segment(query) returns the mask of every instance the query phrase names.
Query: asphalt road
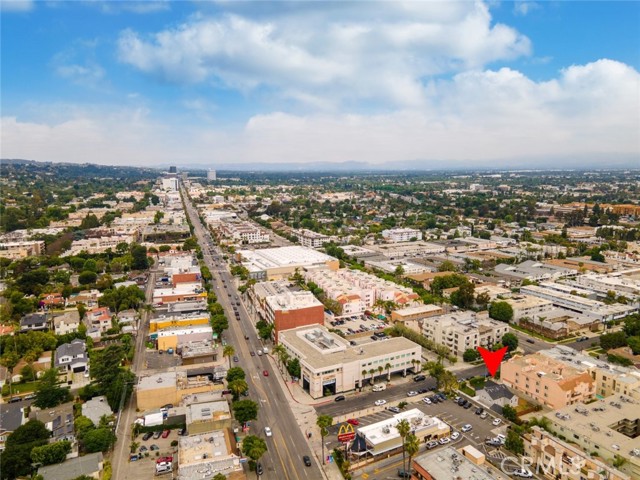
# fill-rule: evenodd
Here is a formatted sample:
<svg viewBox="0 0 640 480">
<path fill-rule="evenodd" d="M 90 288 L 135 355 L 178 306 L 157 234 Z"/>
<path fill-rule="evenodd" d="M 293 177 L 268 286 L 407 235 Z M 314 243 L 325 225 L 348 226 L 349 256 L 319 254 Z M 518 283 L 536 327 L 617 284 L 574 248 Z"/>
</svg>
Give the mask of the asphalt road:
<svg viewBox="0 0 640 480">
<path fill-rule="evenodd" d="M 236 320 L 232 303 L 241 297 L 235 286 L 234 279 L 222 263 L 222 254 L 216 245 L 212 243 L 212 238 L 202 225 L 196 212 L 182 188 L 188 215 L 194 227 L 196 237 L 203 250 L 205 263 L 211 271 L 218 302 L 222 305 L 229 320 L 229 328 L 224 335 L 226 341 L 234 347 L 239 362 L 231 365 L 243 367 L 247 375 L 246 380 L 249 386 L 249 397 L 260 404 L 257 422 L 251 422 L 250 433 L 265 438 L 268 450 L 260 460 L 265 472 L 262 478 L 267 479 L 315 480 L 323 478 L 319 466 L 314 462 L 311 467 L 305 467 L 301 457 L 305 455 L 315 458 L 310 449 L 305 438 L 296 421 L 284 392 L 273 371 L 266 356 L 251 356 L 249 351 L 255 351 L 263 346 L 259 338 L 243 304 L 237 309 L 240 313 L 240 321 Z M 272 437 L 266 437 L 263 430 L 266 425 L 270 427 L 273 433 Z M 262 375 L 265 370 L 269 372 L 269 376 Z M 217 267 L 213 261 L 219 262 Z M 250 340 L 245 340 L 245 334 Z"/>
</svg>

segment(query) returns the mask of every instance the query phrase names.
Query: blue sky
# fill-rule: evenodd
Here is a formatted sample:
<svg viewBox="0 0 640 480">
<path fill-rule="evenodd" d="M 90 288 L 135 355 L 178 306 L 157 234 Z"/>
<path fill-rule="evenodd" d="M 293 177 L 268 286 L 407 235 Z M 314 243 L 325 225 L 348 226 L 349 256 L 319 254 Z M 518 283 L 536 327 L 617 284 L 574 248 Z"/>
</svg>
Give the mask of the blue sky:
<svg viewBox="0 0 640 480">
<path fill-rule="evenodd" d="M 640 2 L 633 2 L 320 2 L 199 2 L 1 1 L 2 43 L 2 158 L 149 165 L 172 163 L 219 165 L 285 162 L 303 163 L 357 161 L 380 165 L 408 162 L 427 168 L 450 166 L 517 166 L 542 163 L 576 165 L 640 164 Z"/>
</svg>

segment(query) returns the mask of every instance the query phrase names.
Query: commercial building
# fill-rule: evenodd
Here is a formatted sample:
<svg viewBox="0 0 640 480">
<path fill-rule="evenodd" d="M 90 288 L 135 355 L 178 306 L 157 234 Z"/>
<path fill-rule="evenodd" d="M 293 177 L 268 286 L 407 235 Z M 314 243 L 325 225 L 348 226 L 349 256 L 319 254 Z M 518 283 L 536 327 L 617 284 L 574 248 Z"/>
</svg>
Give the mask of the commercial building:
<svg viewBox="0 0 640 480">
<path fill-rule="evenodd" d="M 415 457 L 412 462 L 412 471 L 411 480 L 459 480 L 463 479 L 472 480 L 508 480 L 508 476 L 494 468 L 486 460 L 485 455 L 470 445 L 458 451 L 453 447 L 426 453 Z"/>
<path fill-rule="evenodd" d="M 153 302 L 157 305 L 162 305 L 175 302 L 196 301 L 199 299 L 204 299 L 208 296 L 206 292 L 199 283 L 181 283 L 172 288 L 156 288 L 153 292 Z"/>
<path fill-rule="evenodd" d="M 586 316 L 564 309 L 554 308 L 546 312 L 541 315 L 521 317 L 518 322 L 519 325 L 529 330 L 543 335 L 548 338 L 561 339 L 581 332 L 588 331 L 595 332 L 601 330 L 603 326 L 601 322 L 596 318 Z"/>
<path fill-rule="evenodd" d="M 561 278 L 569 277 L 577 275 L 577 270 L 561 267 L 546 263 L 529 260 L 516 265 L 500 264 L 495 267 L 495 271 L 500 274 L 506 275 L 520 279 L 525 279 L 533 281 L 555 280 Z"/>
<path fill-rule="evenodd" d="M 374 245 L 367 247 L 375 251 L 379 254 L 391 259 L 399 259 L 407 257 L 413 257 L 435 255 L 445 252 L 445 246 L 443 245 L 421 241 L 413 241 L 415 242 L 397 243 Z"/>
<path fill-rule="evenodd" d="M 640 280 L 624 275 L 624 271 L 605 275 L 594 273 L 589 273 L 576 277 L 575 284 L 598 293 L 601 296 L 606 296 L 609 291 L 613 291 L 618 296 L 624 296 L 633 300 L 640 296 Z"/>
<path fill-rule="evenodd" d="M 213 331 L 211 325 L 198 325 L 190 327 L 168 327 L 150 334 L 150 340 L 156 341 L 158 350 L 166 350 L 170 348 L 175 350 L 181 345 L 194 341 L 200 341 L 211 340 L 213 337 Z"/>
<path fill-rule="evenodd" d="M 227 474 L 243 471 L 239 456 L 234 452 L 238 451 L 234 439 L 227 428 L 199 435 L 192 435 L 180 437 L 178 445 L 178 467 L 177 480 L 191 480 L 195 479 L 210 480 L 218 473 Z"/>
<path fill-rule="evenodd" d="M 366 452 L 374 456 L 379 455 L 399 449 L 402 445 L 402 440 L 396 427 L 399 422 L 406 420 L 412 426 L 412 431 L 421 443 L 446 437 L 451 433 L 450 426 L 443 421 L 436 417 L 428 416 L 418 409 L 414 408 L 403 412 L 398 413 L 389 418 L 357 429 L 356 435 L 362 439 L 366 445 Z M 360 454 L 365 453 L 360 450 Z"/>
<path fill-rule="evenodd" d="M 550 412 L 544 415 L 551 422 L 551 429 L 556 436 L 561 436 L 604 462 L 611 464 L 618 457 L 625 461 L 618 469 L 633 479 L 640 478 L 640 446 L 638 442 L 640 435 L 640 401 L 619 395 L 615 395 L 609 398 L 589 403 L 581 402 L 573 406 L 567 406 L 556 412 Z"/>
<path fill-rule="evenodd" d="M 177 328 L 184 328 L 202 325 L 209 325 L 210 319 L 210 314 L 205 311 L 199 311 L 195 312 L 175 315 L 160 314 L 154 318 L 150 319 L 149 324 L 149 329 L 150 333 L 172 327 Z"/>
<path fill-rule="evenodd" d="M 222 222 L 219 228 L 219 232 L 226 238 L 242 244 L 247 244 L 270 243 L 270 235 L 268 231 L 256 225 L 249 222 Z"/>
<path fill-rule="evenodd" d="M 534 354 L 522 356 L 517 355 L 501 365 L 501 379 L 505 385 L 528 396 L 538 402 L 554 409 L 562 408 L 567 405 L 572 405 L 582 401 L 588 401 L 596 395 L 596 383 L 587 369 L 579 365 L 572 366 L 538 352 Z"/>
<path fill-rule="evenodd" d="M 524 445 L 524 454 L 533 464 L 532 470 L 535 469 L 543 478 L 569 480 L 598 479 L 617 480 L 631 480 L 630 476 L 607 464 L 596 456 L 592 456 L 573 444 L 560 439 L 538 426 L 534 426 L 531 431 L 523 435 Z"/>
<path fill-rule="evenodd" d="M 216 181 L 217 179 L 217 175 L 216 170 L 213 170 L 211 169 L 207 171 L 207 180 L 210 181 Z"/>
<path fill-rule="evenodd" d="M 190 435 L 195 435 L 230 428 L 232 423 L 232 417 L 228 401 L 224 399 L 220 400 L 220 394 L 217 395 L 217 399 L 213 400 L 214 394 L 205 394 L 199 396 L 200 398 L 193 403 L 186 405 L 186 422 L 187 430 Z"/>
<path fill-rule="evenodd" d="M 178 178 L 176 177 L 167 177 L 161 179 L 161 186 L 163 190 L 168 191 L 177 191 L 178 189 Z"/>
<path fill-rule="evenodd" d="M 311 292 L 300 290 L 296 291 L 288 281 L 258 282 L 248 291 L 252 307 L 262 320 L 274 325 L 274 337 L 278 342 L 279 332 L 297 327 L 317 324 L 324 325 L 324 307 Z"/>
<path fill-rule="evenodd" d="M 365 382 L 375 376 L 379 378 L 383 375 L 389 378 L 392 373 L 403 373 L 418 368 L 421 361 L 422 347 L 403 337 L 392 338 L 382 341 L 372 341 L 353 346 L 341 337 L 328 331 L 325 327 L 301 327 L 280 332 L 279 341 L 292 358 L 298 358 L 301 365 L 301 376 L 299 382 L 303 389 L 313 398 L 321 398 L 326 395 L 350 391 L 363 386 Z"/>
<path fill-rule="evenodd" d="M 332 270 L 337 270 L 339 267 L 339 261 L 335 258 L 307 247 L 295 246 L 272 248 L 257 250 L 242 250 L 238 251 L 238 258 L 248 270 L 250 278 L 262 281 L 269 280 L 278 280 L 287 278 L 299 270 L 309 267 L 325 267 Z"/>
<path fill-rule="evenodd" d="M 405 324 L 412 322 L 424 320 L 424 319 L 444 314 L 444 310 L 440 306 L 436 305 L 427 304 L 425 305 L 420 305 L 392 311 L 391 316 L 391 320 L 394 322 L 399 322 Z"/>
<path fill-rule="evenodd" d="M 551 301 L 533 296 L 521 294 L 522 295 L 514 295 L 508 298 L 501 299 L 512 307 L 513 313 L 513 321 L 517 322 L 524 318 L 533 318 L 546 315 L 546 313 L 551 311 L 554 307 Z"/>
<path fill-rule="evenodd" d="M 142 411 L 157 408 L 170 403 L 174 404 L 179 404 L 183 397 L 190 395 L 216 391 L 223 389 L 222 385 L 215 384 L 206 376 L 188 377 L 186 372 L 177 372 L 165 372 L 139 377 L 135 389 L 136 394 L 137 408 Z"/>
<path fill-rule="evenodd" d="M 423 335 L 437 344 L 446 346 L 452 354 L 462 356 L 467 349 L 475 349 L 479 346 L 487 347 L 500 342 L 505 333 L 509 332 L 508 324 L 485 317 L 480 316 L 470 311 L 458 311 L 453 313 L 432 317 L 427 322 L 423 322 L 422 331 Z"/>
<path fill-rule="evenodd" d="M 528 285 L 521 288 L 521 293 L 547 300 L 554 304 L 552 305 L 576 312 L 589 317 L 595 318 L 602 322 L 620 319 L 637 311 L 638 306 L 617 304 L 607 305 L 602 302 L 564 292 L 547 286 Z"/>
<path fill-rule="evenodd" d="M 422 240 L 423 236 L 422 232 L 420 230 L 409 228 L 396 228 L 392 229 L 382 230 L 382 236 L 387 242 L 391 242 L 395 243 L 400 242 L 407 242 L 411 241 Z"/>
<path fill-rule="evenodd" d="M 178 347 L 177 352 L 181 357 L 183 365 L 193 365 L 217 362 L 220 356 L 220 348 L 210 340 L 199 340 L 197 341 L 182 342 Z"/>
</svg>

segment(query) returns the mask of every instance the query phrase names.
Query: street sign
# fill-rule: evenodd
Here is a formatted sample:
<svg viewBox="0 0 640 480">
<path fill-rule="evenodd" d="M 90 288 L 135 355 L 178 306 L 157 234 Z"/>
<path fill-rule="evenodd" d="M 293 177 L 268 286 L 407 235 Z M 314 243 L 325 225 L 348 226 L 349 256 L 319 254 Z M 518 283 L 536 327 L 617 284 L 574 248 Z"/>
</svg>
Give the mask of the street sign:
<svg viewBox="0 0 640 480">
<path fill-rule="evenodd" d="M 344 443 L 351 441 L 355 438 L 356 434 L 353 425 L 348 423 L 344 423 L 340 426 L 337 437 L 339 442 Z"/>
</svg>

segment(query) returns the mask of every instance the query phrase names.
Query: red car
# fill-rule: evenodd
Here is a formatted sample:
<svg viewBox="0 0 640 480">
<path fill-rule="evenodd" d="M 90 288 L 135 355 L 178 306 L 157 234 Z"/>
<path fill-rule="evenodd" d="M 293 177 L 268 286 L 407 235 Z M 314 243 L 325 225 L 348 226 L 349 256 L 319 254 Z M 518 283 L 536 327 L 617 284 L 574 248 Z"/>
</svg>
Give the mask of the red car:
<svg viewBox="0 0 640 480">
<path fill-rule="evenodd" d="M 347 423 L 352 425 L 357 426 L 359 425 L 359 421 L 356 419 L 352 419 L 354 418 L 346 420 Z"/>
<path fill-rule="evenodd" d="M 164 430 L 162 433 L 162 438 L 167 438 L 169 436 L 170 432 L 170 430 Z"/>
<path fill-rule="evenodd" d="M 173 461 L 173 457 L 171 456 L 165 456 L 167 457 L 162 457 L 158 458 L 156 462 L 157 464 L 164 463 L 172 463 Z"/>
<path fill-rule="evenodd" d="M 266 369 L 265 371 L 264 369 L 263 374 L 265 377 L 269 376 L 269 373 Z"/>
</svg>

